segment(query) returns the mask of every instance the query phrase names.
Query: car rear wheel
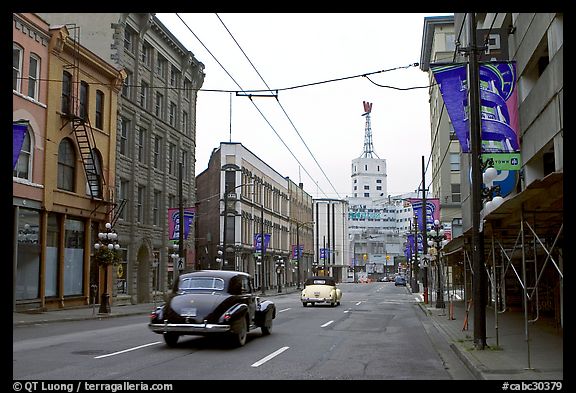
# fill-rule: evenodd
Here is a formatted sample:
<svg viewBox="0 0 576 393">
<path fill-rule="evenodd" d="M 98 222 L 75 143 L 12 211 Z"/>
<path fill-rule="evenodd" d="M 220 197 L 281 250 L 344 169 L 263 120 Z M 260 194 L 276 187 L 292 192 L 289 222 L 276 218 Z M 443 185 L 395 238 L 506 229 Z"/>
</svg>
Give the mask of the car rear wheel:
<svg viewBox="0 0 576 393">
<path fill-rule="evenodd" d="M 168 333 L 164 333 L 163 336 L 165 342 L 167 346 L 171 347 L 175 347 L 177 344 L 179 337 L 179 335 L 174 333 L 166 332 Z"/>
<path fill-rule="evenodd" d="M 303 307 L 307 307 L 308 305 L 308 303 L 306 302 L 304 302 L 302 303 Z"/>
<path fill-rule="evenodd" d="M 241 318 L 235 322 L 233 326 L 233 331 L 232 329 L 231 337 L 232 345 L 239 347 L 245 345 L 248 331 L 246 319 L 245 318 Z"/>
</svg>

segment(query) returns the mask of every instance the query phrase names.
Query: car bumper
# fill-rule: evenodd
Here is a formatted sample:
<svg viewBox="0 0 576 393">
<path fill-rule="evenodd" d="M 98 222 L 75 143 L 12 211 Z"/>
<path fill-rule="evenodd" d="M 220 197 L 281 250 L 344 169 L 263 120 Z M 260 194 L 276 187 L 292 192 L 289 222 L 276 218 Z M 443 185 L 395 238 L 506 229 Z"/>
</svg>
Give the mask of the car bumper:
<svg viewBox="0 0 576 393">
<path fill-rule="evenodd" d="M 220 324 L 210 324 L 206 323 L 200 324 L 180 324 L 164 322 L 165 323 L 149 323 L 149 327 L 153 332 L 158 333 L 162 333 L 171 332 L 183 334 L 188 334 L 192 335 L 197 334 L 218 333 L 222 333 L 229 332 L 231 329 L 230 325 Z"/>
<path fill-rule="evenodd" d="M 301 300 L 304 303 L 331 303 L 334 301 L 330 298 L 312 298 L 302 297 Z"/>
</svg>

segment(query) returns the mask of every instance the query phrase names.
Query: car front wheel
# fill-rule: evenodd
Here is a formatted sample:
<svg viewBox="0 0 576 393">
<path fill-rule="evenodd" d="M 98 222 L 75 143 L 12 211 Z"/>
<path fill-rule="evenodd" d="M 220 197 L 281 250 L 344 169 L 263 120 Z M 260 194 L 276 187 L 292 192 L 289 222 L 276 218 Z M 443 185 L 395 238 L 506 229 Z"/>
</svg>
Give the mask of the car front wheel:
<svg viewBox="0 0 576 393">
<path fill-rule="evenodd" d="M 273 319 L 270 312 L 269 312 L 267 316 L 264 324 L 261 328 L 262 334 L 265 335 L 270 335 L 272 331 L 273 323 Z"/>
</svg>

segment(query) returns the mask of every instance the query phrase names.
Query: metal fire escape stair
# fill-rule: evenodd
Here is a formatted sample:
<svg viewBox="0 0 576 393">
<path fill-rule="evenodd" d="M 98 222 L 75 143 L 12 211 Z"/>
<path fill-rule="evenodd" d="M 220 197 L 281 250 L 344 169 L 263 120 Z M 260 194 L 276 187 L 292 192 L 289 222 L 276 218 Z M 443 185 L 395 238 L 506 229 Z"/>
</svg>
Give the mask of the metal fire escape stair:
<svg viewBox="0 0 576 393">
<path fill-rule="evenodd" d="M 80 117 L 74 116 L 71 121 L 73 131 L 76 137 L 77 142 L 86 176 L 87 181 L 90 194 L 93 199 L 98 198 L 102 198 L 102 186 L 101 182 L 104 183 L 104 177 L 98 173 L 99 168 L 97 168 L 93 153 L 93 147 L 95 147 L 95 141 L 92 129 L 88 119 L 84 119 Z"/>
</svg>

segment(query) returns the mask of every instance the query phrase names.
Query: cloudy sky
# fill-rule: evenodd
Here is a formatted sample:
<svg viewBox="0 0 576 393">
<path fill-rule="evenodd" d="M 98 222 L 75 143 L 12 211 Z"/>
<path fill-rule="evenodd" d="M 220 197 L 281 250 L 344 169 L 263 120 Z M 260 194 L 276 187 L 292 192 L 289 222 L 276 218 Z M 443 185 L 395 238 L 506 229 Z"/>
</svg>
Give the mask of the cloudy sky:
<svg viewBox="0 0 576 393">
<path fill-rule="evenodd" d="M 407 89 L 428 85 L 427 75 L 413 64 L 420 61 L 424 17 L 441 14 L 387 13 L 280 13 L 160 14 L 156 16 L 205 66 L 205 81 L 198 95 L 197 126 L 196 175 L 207 168 L 210 153 L 222 142 L 239 142 L 282 175 L 304 184 L 304 189 L 315 198 L 344 198 L 351 195 L 351 161 L 363 154 L 366 119 L 363 115 L 363 100 L 372 103 L 371 126 L 374 151 L 379 158 L 387 160 L 388 193 L 394 195 L 417 190 L 421 180 L 421 156 L 427 161 L 430 153 L 430 133 L 428 92 L 427 88 Z"/>
</svg>

